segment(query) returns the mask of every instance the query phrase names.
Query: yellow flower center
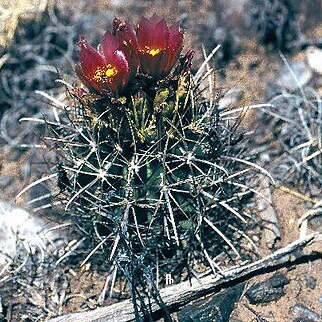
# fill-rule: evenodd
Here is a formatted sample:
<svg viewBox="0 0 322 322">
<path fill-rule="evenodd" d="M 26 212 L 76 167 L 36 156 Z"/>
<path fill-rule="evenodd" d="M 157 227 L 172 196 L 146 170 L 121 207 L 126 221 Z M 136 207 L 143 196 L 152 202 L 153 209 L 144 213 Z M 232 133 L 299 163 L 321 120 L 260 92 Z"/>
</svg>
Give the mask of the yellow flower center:
<svg viewBox="0 0 322 322">
<path fill-rule="evenodd" d="M 155 56 L 161 52 L 163 50 L 159 48 L 151 48 L 147 46 L 144 46 L 146 47 L 142 50 L 140 51 L 144 51 L 143 52 L 148 54 L 154 57 Z"/>
<path fill-rule="evenodd" d="M 116 76 L 118 74 L 118 70 L 115 67 L 110 64 L 107 65 L 102 67 L 98 67 L 95 71 L 94 73 L 93 80 L 100 83 L 107 83 L 105 82 L 111 83 L 115 75 Z"/>
</svg>

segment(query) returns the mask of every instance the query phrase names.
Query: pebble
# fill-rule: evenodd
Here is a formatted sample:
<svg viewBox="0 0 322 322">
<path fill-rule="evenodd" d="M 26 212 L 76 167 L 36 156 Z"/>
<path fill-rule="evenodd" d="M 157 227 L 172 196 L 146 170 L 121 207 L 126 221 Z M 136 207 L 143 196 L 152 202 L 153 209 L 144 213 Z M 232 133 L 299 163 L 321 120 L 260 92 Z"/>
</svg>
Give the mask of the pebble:
<svg viewBox="0 0 322 322">
<path fill-rule="evenodd" d="M 293 320 L 291 321 L 296 322 L 321 322 L 319 314 L 311 310 L 305 306 L 301 304 L 295 304 L 291 309 L 291 313 Z"/>
<path fill-rule="evenodd" d="M 6 202 L 0 201 L 0 265 L 4 265 L 11 262 L 15 258 L 19 257 L 24 254 L 31 253 L 35 253 L 37 249 L 43 251 L 47 250 L 47 245 L 59 245 L 58 242 L 63 240 L 62 232 L 57 230 L 47 232 L 46 229 L 49 228 L 45 221 L 32 215 L 23 209 Z"/>
<path fill-rule="evenodd" d="M 318 209 L 316 209 L 314 216 L 310 217 L 308 221 L 308 224 L 309 228 L 317 232 L 322 232 L 322 210 Z"/>
<path fill-rule="evenodd" d="M 13 181 L 13 177 L 8 175 L 3 175 L 5 176 L 0 176 L 0 188 L 7 188 Z"/>
<path fill-rule="evenodd" d="M 192 321 L 207 322 L 211 321 L 222 322 L 231 321 L 231 315 L 235 308 L 236 304 L 240 298 L 243 292 L 244 288 L 244 283 L 240 283 L 223 290 L 219 293 L 211 296 L 205 297 L 190 303 L 184 306 L 177 314 L 177 321 Z"/>
<path fill-rule="evenodd" d="M 224 94 L 224 95 L 219 101 L 218 106 L 219 110 L 222 110 L 233 105 L 234 104 L 238 103 L 242 99 L 244 95 L 243 91 L 237 88 L 232 88 Z"/>
<path fill-rule="evenodd" d="M 280 72 L 277 80 L 277 84 L 282 87 L 289 91 L 293 92 L 299 89 L 299 87 L 302 87 L 308 84 L 308 82 L 312 79 L 313 75 L 313 73 L 311 69 L 303 62 L 299 62 L 295 61 L 297 62 L 289 62 L 289 67 L 288 66 L 284 66 Z M 292 70 L 292 74 L 290 71 L 289 68 Z M 293 72 L 294 76 L 292 75 Z"/>
<path fill-rule="evenodd" d="M 246 293 L 246 296 L 251 304 L 266 303 L 280 299 L 284 294 L 285 296 L 284 286 L 290 282 L 283 274 L 277 274 L 273 276 L 262 282 L 255 284 L 251 287 L 250 287 Z"/>
<path fill-rule="evenodd" d="M 312 46 L 311 46 L 307 48 L 306 52 L 306 56 L 309 67 L 316 73 L 320 75 L 322 75 L 322 49 L 317 48 Z"/>
<path fill-rule="evenodd" d="M 10 154 L 8 154 L 7 160 L 10 161 L 18 161 L 25 151 L 22 149 L 17 148 L 13 148 Z"/>
<path fill-rule="evenodd" d="M 306 287 L 313 290 L 314 289 L 315 289 L 317 282 L 316 284 L 316 279 L 310 275 L 306 276 L 305 277 L 305 283 Z"/>
</svg>

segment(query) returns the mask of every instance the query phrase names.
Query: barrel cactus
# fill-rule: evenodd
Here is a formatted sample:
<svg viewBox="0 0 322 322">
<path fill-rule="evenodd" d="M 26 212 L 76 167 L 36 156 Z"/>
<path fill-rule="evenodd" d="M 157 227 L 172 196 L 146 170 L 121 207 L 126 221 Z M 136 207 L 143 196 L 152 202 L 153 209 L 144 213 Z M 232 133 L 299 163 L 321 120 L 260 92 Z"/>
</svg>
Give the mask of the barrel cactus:
<svg viewBox="0 0 322 322">
<path fill-rule="evenodd" d="M 117 276 L 128 278 L 134 303 L 146 292 L 160 304 L 158 289 L 166 284 L 165 275 L 177 282 L 210 268 L 216 274 L 223 266 L 215 258 L 224 252 L 227 260 L 243 259 L 242 245 L 253 241 L 244 233 L 253 218 L 245 209 L 244 202 L 255 190 L 248 187 L 246 179 L 251 171 L 261 171 L 249 158 L 243 159 L 243 136 L 237 128 L 240 121 L 235 112 L 221 110 L 218 106 L 218 97 L 209 63 L 210 55 L 194 76 L 191 71 L 193 51 L 189 50 L 182 55 L 184 35 L 177 23 L 169 27 L 164 20 L 155 15 L 149 19 L 143 18 L 136 29 L 129 23 L 114 19 L 112 32 L 106 32 L 97 50 L 82 38 L 79 42 L 80 64 L 76 66 L 76 74 L 84 86 L 72 86 L 66 83 L 67 101 L 54 108 L 54 119 L 45 119 L 48 131 L 44 139 L 57 153 L 57 181 L 60 192 L 57 198 L 78 228 L 93 243 L 85 262 L 99 252 L 111 273 L 111 288 Z"/>
</svg>

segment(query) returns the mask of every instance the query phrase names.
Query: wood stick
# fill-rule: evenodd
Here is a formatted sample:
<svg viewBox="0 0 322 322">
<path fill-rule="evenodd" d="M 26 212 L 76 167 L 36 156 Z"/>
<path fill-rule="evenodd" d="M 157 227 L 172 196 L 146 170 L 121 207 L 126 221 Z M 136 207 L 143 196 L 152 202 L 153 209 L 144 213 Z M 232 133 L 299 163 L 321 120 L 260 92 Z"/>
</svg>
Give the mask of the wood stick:
<svg viewBox="0 0 322 322">
<path fill-rule="evenodd" d="M 162 298 L 169 311 L 172 313 L 176 311 L 181 307 L 190 302 L 209 294 L 215 293 L 226 287 L 226 288 L 239 281 L 248 279 L 256 275 L 262 274 L 295 262 L 296 261 L 309 254 L 305 254 L 306 247 L 322 240 L 322 234 L 317 233 L 313 233 L 295 241 L 278 250 L 266 257 L 249 264 L 227 270 L 222 274 L 212 275 L 201 278 L 199 282 L 193 279 L 191 285 L 188 281 L 182 283 L 164 288 L 160 292 Z M 121 322 L 134 321 L 135 317 L 134 313 L 133 306 L 130 300 L 126 300 L 119 303 L 85 312 L 69 314 L 51 319 L 50 322 L 103 322 L 110 321 Z M 159 306 L 155 303 L 152 303 L 152 312 L 156 312 L 160 310 Z"/>
</svg>

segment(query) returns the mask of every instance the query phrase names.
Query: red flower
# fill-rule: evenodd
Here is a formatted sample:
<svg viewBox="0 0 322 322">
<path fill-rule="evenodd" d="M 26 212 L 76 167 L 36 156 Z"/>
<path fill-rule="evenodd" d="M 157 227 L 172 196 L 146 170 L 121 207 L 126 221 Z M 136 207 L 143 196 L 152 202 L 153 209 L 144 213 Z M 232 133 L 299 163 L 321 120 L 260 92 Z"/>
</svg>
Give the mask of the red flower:
<svg viewBox="0 0 322 322">
<path fill-rule="evenodd" d="M 125 54 L 129 63 L 131 76 L 135 76 L 137 72 L 139 66 L 138 47 L 138 42 L 135 30 L 130 23 L 124 22 L 117 18 L 115 18 L 113 22 L 113 34 L 120 43 L 121 49 Z"/>
<path fill-rule="evenodd" d="M 183 34 L 179 29 L 178 23 L 168 27 L 164 19 L 160 19 L 155 13 L 150 19 L 144 18 L 140 21 L 137 33 L 138 43 L 138 52 L 141 65 L 141 70 L 143 73 L 148 74 L 153 77 L 159 79 L 163 78 L 169 74 L 172 68 L 178 59 L 183 46 Z"/>
<path fill-rule="evenodd" d="M 85 39 L 81 39 L 78 44 L 80 49 L 79 58 L 80 56 L 80 65 L 76 65 L 76 74 L 87 88 L 101 93 L 107 90 L 117 93 L 123 90 L 129 81 L 130 73 L 129 61 L 126 56 L 126 53 L 122 51 L 119 41 L 111 34 L 107 32 L 104 36 L 97 52 Z"/>
</svg>

